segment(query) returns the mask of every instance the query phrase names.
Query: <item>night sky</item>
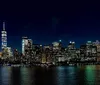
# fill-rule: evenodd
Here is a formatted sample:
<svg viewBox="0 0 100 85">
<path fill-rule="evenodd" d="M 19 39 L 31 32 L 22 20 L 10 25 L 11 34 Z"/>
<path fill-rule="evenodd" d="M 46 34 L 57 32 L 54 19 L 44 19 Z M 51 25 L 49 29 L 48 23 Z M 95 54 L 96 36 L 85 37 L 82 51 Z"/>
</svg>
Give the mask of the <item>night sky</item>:
<svg viewBox="0 0 100 85">
<path fill-rule="evenodd" d="M 56 1 L 44 1 L 40 0 L 40 1 L 27 2 L 25 1 L 15 2 L 17 1 L 9 2 L 11 1 L 0 2 L 0 32 L 2 29 L 2 22 L 5 21 L 6 25 L 6 29 L 8 33 L 8 46 L 10 46 L 13 48 L 19 48 L 17 49 L 21 50 L 21 42 L 22 36 L 28 36 L 28 37 L 33 39 L 33 43 L 42 44 L 50 44 L 55 41 L 57 41 L 60 39 L 61 39 L 65 47 L 68 43 L 71 40 L 76 42 L 76 47 L 79 47 L 80 44 L 84 44 L 88 40 L 94 41 L 98 39 L 99 41 L 100 39 L 100 6 L 99 2 L 94 2 L 90 1 L 84 2 L 80 2 L 75 0 L 73 1 L 71 0 L 64 2 L 58 0 Z"/>
</svg>

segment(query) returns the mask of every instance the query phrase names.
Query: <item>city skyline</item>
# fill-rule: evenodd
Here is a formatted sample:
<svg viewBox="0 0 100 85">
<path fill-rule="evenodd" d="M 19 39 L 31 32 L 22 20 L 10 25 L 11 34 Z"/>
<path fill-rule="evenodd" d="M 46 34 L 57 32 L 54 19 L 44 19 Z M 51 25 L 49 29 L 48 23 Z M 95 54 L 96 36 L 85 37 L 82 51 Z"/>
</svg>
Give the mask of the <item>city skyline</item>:
<svg viewBox="0 0 100 85">
<path fill-rule="evenodd" d="M 100 2 L 92 0 L 91 1 L 73 0 L 39 0 L 5 0 L 1 0 L 0 3 L 0 85 L 100 85 Z"/>
<path fill-rule="evenodd" d="M 84 42 L 82 42 L 80 44 L 77 44 L 77 40 L 76 41 L 74 39 L 65 40 L 63 38 L 61 39 L 60 37 L 59 40 L 58 39 L 55 39 L 56 40 L 50 41 L 49 42 L 48 41 L 46 43 L 43 43 L 43 40 L 42 43 L 41 42 L 36 42 L 40 40 L 33 40 L 33 37 L 28 35 L 28 38 L 29 38 L 33 40 L 33 44 L 40 44 L 40 45 L 49 45 L 49 44 L 52 44 L 52 42 L 59 42 L 60 39 L 62 41 L 62 44 L 64 47 L 67 47 L 70 41 L 74 41 L 76 43 L 75 46 L 76 46 L 76 48 L 80 48 L 80 45 L 82 45 L 82 44 L 86 44 L 87 41 L 93 41 L 94 43 L 95 39 L 91 39 L 91 40 L 85 39 Z M 21 52 L 22 49 L 21 47 L 22 47 L 21 44 L 22 44 L 22 37 L 24 37 L 24 36 L 20 36 L 18 37 L 18 36 L 9 36 L 9 33 L 7 34 L 8 37 L 7 38 L 9 39 L 7 41 L 8 42 L 8 46 L 11 46 L 13 49 L 18 49 Z M 16 42 L 16 44 L 15 45 L 11 44 L 13 41 L 12 39 L 11 41 L 9 40 L 11 37 L 15 38 L 16 41 L 16 38 L 19 38 L 20 41 L 20 45 L 19 42 Z M 7 25 L 5 26 L 5 28 L 7 32 Z M 2 27 L 2 30 L 3 30 L 3 27 Z M 99 40 L 99 39 L 96 39 L 96 40 Z M 9 43 L 9 41 L 11 42 Z M 3 24 L 3 21 L 2 24 Z M 39 39 L 42 40 L 42 39 Z M 27 35 L 26 36 L 27 37 Z M 45 40 L 44 41 L 45 42 Z M 87 40 L 85 41 L 85 40 Z M 16 46 L 16 45 L 18 45 Z M 7 23 L 6 24 L 7 24 Z M 48 37 L 48 36 L 47 36 Z M 0 40 L 1 41 L 1 40 Z"/>
<path fill-rule="evenodd" d="M 33 43 L 44 44 L 49 44 L 55 41 L 57 41 L 61 39 L 64 45 L 66 46 L 70 40 L 77 42 L 76 47 L 79 47 L 80 44 L 83 44 L 87 42 L 85 41 L 92 40 L 90 41 L 100 40 L 99 36 L 100 36 L 99 32 L 100 30 L 100 16 L 99 7 L 100 7 L 98 3 L 90 2 L 87 1 L 87 3 L 83 2 L 80 3 L 76 1 L 70 2 L 71 1 L 65 2 L 59 2 L 54 1 L 53 3 L 46 4 L 43 2 L 42 1 L 40 5 L 39 3 L 35 1 L 31 3 L 24 2 L 24 3 L 20 1 L 20 3 L 18 2 L 15 3 L 11 2 L 7 2 L 7 4 L 5 3 L 6 6 L 1 5 L 1 7 L 0 12 L 1 10 L 0 17 L 0 32 L 2 29 L 2 22 L 5 21 L 6 25 L 6 29 L 8 33 L 8 45 L 9 45 L 14 48 L 17 48 L 21 50 L 21 42 L 22 36 L 27 36 L 33 40 Z M 22 5 L 23 3 L 23 7 Z M 1 43 L 1 39 L 0 41 Z"/>
</svg>

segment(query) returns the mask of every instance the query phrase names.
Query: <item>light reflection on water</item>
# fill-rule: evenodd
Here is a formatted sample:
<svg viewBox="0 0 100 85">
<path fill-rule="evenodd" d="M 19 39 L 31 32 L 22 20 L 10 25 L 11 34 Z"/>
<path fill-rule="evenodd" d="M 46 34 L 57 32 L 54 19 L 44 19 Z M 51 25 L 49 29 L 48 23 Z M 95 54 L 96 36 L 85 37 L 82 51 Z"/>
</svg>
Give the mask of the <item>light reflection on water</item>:
<svg viewBox="0 0 100 85">
<path fill-rule="evenodd" d="M 56 79 L 57 81 L 56 80 L 57 85 L 63 85 L 61 84 L 65 85 L 67 84 L 70 85 L 68 84 L 72 85 L 76 83 L 75 78 L 76 74 L 75 76 L 76 73 L 75 72 L 75 67 L 57 67 L 56 71 L 57 75 L 54 76 L 58 78 Z"/>
<path fill-rule="evenodd" d="M 28 69 L 24 67 L 25 68 L 20 68 L 21 80 L 22 85 L 28 85 L 29 84 L 30 85 L 31 83 L 31 78 L 29 77 L 31 77 L 29 69 Z"/>
<path fill-rule="evenodd" d="M 11 68 L 9 67 L 4 68 L 6 67 L 0 67 L 0 85 L 7 85 L 11 84 Z"/>
<path fill-rule="evenodd" d="M 96 70 L 95 72 L 95 66 L 91 66 L 90 68 L 90 66 L 86 66 L 85 71 L 86 78 L 86 82 L 91 85 L 91 84 L 95 84 L 95 78 L 96 78 L 95 74 Z"/>
<path fill-rule="evenodd" d="M 63 66 L 48 68 L 32 67 L 33 68 L 27 67 L 10 67 L 6 66 L 4 67 L 0 67 L 0 85 L 100 85 L 100 67 L 99 65 L 95 66 L 90 65 L 92 66 L 86 65 L 88 66 L 80 66 L 76 67 L 72 66 Z"/>
</svg>

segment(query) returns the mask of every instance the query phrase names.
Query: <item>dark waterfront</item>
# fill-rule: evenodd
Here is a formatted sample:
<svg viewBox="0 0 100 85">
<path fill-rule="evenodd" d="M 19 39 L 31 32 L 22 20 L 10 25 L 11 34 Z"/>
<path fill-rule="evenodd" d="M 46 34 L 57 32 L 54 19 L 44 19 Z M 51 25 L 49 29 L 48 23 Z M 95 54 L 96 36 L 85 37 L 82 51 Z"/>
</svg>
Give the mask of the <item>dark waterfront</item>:
<svg viewBox="0 0 100 85">
<path fill-rule="evenodd" d="M 79 66 L 75 67 L 71 66 L 62 66 L 49 68 L 33 67 L 29 68 L 31 67 L 12 67 L 8 66 L 0 67 L 0 85 L 100 85 L 100 65 L 95 66 L 91 65 L 92 66 L 86 65 L 88 66 Z"/>
</svg>

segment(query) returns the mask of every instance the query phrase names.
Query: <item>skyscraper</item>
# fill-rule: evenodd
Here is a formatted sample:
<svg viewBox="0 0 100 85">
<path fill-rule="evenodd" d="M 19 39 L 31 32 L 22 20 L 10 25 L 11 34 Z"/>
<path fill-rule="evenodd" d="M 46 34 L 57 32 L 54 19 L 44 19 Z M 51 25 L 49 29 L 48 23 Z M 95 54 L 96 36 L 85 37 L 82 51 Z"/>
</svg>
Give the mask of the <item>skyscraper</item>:
<svg viewBox="0 0 100 85">
<path fill-rule="evenodd" d="M 1 47 L 1 49 L 3 49 L 7 47 L 7 31 L 5 29 L 5 22 L 3 22 L 3 29 L 1 35 L 2 42 Z"/>
<path fill-rule="evenodd" d="M 86 45 L 81 45 L 80 48 L 80 57 L 86 57 Z"/>
<path fill-rule="evenodd" d="M 22 52 L 24 56 L 25 54 L 25 47 L 28 43 L 28 38 L 27 37 L 23 37 L 22 40 Z"/>
<path fill-rule="evenodd" d="M 32 43 L 33 45 L 32 40 L 33 39 L 28 39 L 27 37 L 23 37 L 22 40 L 22 52 L 24 56 L 25 54 L 25 52 L 29 52 L 32 48 Z"/>
<path fill-rule="evenodd" d="M 90 57 L 91 55 L 92 57 L 92 50 L 93 42 L 91 41 L 87 41 L 86 46 L 86 56 Z"/>
<path fill-rule="evenodd" d="M 68 49 L 72 49 L 70 50 L 75 49 L 75 42 L 70 41 L 69 46 L 68 44 Z"/>
</svg>

